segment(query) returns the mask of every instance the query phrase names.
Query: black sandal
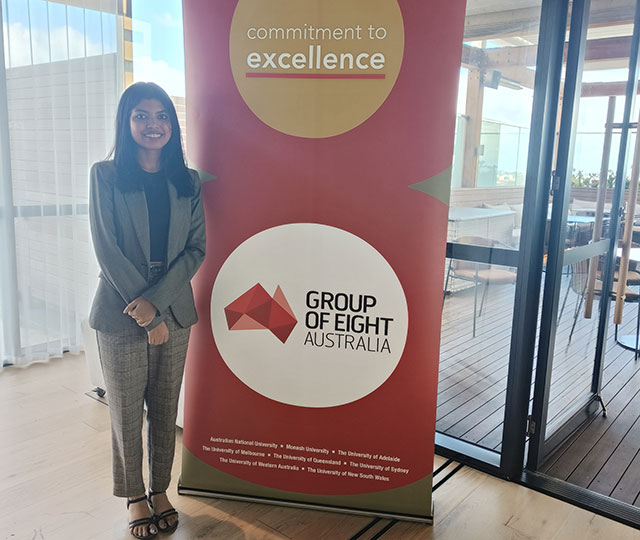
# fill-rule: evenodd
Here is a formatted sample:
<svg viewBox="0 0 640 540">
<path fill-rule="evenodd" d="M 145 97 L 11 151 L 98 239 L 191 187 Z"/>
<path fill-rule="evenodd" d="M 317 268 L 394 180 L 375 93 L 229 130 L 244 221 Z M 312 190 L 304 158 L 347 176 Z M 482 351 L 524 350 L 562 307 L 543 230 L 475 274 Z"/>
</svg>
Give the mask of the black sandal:
<svg viewBox="0 0 640 540">
<path fill-rule="evenodd" d="M 173 516 L 179 516 L 178 512 L 173 507 L 169 509 L 158 514 L 154 512 L 153 517 L 157 527 L 160 533 L 171 534 L 177 529 L 179 522 L 177 519 L 170 527 L 168 524 L 167 518 Z M 153 496 L 166 493 L 167 492 L 159 492 L 149 491 L 148 497 L 148 501 L 151 508 L 153 511 L 153 507 L 152 498 Z M 162 527 L 160 524 L 161 519 L 165 523 L 166 527 Z"/>
<path fill-rule="evenodd" d="M 149 517 L 137 519 L 129 522 L 129 527 L 131 535 L 138 539 L 145 540 L 152 539 L 156 537 L 158 533 L 151 533 L 150 529 L 149 529 L 151 525 L 155 525 L 157 529 L 160 527 L 156 524 L 153 516 L 149 516 Z M 136 499 L 127 499 L 127 511 L 130 505 L 147 500 L 147 497 L 143 495 L 143 496 Z M 134 533 L 133 530 L 140 526 L 146 526 L 147 535 L 139 535 Z"/>
</svg>

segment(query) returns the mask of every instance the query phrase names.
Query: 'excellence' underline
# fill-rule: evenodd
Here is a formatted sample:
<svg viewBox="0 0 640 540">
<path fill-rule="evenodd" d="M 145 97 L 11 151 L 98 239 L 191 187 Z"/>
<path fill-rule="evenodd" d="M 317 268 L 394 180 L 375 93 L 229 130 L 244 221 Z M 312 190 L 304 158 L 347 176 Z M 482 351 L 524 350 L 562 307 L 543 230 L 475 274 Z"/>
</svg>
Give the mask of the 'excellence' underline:
<svg viewBox="0 0 640 540">
<path fill-rule="evenodd" d="M 246 72 L 246 78 L 280 78 L 303 79 L 386 79 L 386 74 L 326 74 L 298 73 L 281 73 L 265 72 L 261 73 L 257 72 Z"/>
</svg>

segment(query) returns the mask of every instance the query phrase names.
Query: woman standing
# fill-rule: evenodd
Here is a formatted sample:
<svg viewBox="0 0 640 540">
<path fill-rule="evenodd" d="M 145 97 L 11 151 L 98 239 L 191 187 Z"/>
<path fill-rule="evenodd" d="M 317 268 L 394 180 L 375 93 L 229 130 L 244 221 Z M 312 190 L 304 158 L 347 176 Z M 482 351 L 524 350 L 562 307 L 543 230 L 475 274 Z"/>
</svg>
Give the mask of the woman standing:
<svg viewBox="0 0 640 540">
<path fill-rule="evenodd" d="M 175 422 L 190 328 L 197 320 L 190 282 L 205 256 L 205 228 L 198 174 L 185 166 L 176 111 L 167 93 L 154 83 L 135 83 L 124 92 L 118 106 L 113 160 L 93 164 L 90 177 L 90 220 L 93 243 L 101 270 L 99 284 L 91 309 L 90 324 L 96 331 L 110 410 L 112 436 L 114 495 L 127 498 L 131 533 L 137 538 L 152 538 L 159 532 L 173 532 L 178 525 L 178 515 L 166 496 L 175 449 Z M 142 472 L 142 440 L 143 406 L 147 405 L 147 429 L 150 491 L 146 495 Z"/>
</svg>

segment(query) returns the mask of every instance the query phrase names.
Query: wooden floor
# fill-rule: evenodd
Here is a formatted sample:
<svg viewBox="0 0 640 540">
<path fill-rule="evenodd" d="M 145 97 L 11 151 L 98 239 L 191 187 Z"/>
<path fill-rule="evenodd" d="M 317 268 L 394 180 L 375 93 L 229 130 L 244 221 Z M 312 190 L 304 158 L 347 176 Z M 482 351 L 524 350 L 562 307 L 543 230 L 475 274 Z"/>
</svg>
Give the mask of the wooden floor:
<svg viewBox="0 0 640 540">
<path fill-rule="evenodd" d="M 437 425 L 437 430 L 499 452 L 501 443 L 514 298 L 514 285 L 492 286 L 489 291 L 482 315 L 477 320 L 476 338 L 472 337 L 473 305 L 473 289 L 464 290 L 447 297 L 443 311 L 443 319 Z M 635 362 L 634 353 L 617 345 L 614 338 L 614 326 L 610 324 L 606 349 L 602 395 L 608 407 L 608 417 L 598 416 L 592 419 L 569 444 L 565 445 L 545 464 L 542 472 L 640 507 L 640 360 Z M 581 398 L 590 394 L 598 319 L 584 319 L 580 308 L 571 340 L 570 335 L 579 298 L 568 286 L 570 278 L 566 276 L 561 290 L 560 305 L 568 298 L 557 329 L 552 375 L 547 434 L 553 433 L 574 410 Z M 635 334 L 637 304 L 629 304 L 625 309 L 621 333 Z"/>
<path fill-rule="evenodd" d="M 607 407 L 607 417 L 599 415 L 590 419 L 575 436 L 551 456 L 544 465 L 543 472 L 571 483 L 614 498 L 633 505 L 640 507 L 640 360 L 636 361 L 632 352 L 610 343 L 607 350 L 602 395 Z"/>
<path fill-rule="evenodd" d="M 109 419 L 107 406 L 85 394 L 90 387 L 83 356 L 68 356 L 25 368 L 7 368 L 0 373 L 0 500 L 0 540 L 125 540 L 131 538 L 126 529 L 126 516 L 123 501 L 111 496 Z M 512 483 L 508 483 L 436 456 L 435 498 L 435 521 L 434 526 L 264 505 L 175 495 L 175 480 L 172 486 L 173 500 L 181 514 L 181 526 L 171 538 L 178 540 L 215 539 L 230 540 L 356 540 L 391 539 L 494 540 L 510 539 L 533 540 L 593 540 L 608 537 L 624 540 L 638 538 L 638 531 Z M 174 472 L 174 480 L 180 468 L 179 451 Z"/>
</svg>

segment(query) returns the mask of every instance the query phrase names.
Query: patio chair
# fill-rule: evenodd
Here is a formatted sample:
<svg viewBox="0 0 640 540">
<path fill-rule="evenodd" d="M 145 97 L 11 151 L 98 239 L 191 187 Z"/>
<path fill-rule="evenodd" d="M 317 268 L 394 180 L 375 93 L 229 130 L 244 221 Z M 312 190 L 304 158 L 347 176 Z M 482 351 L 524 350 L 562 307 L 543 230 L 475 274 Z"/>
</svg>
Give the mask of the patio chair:
<svg viewBox="0 0 640 540">
<path fill-rule="evenodd" d="M 588 279 L 589 259 L 571 264 L 571 277 L 565 296 L 561 310 L 558 317 L 558 324 L 559 324 L 566 304 L 569 291 L 572 290 L 577 294 L 576 305 L 574 312 L 574 318 L 567 344 L 567 347 L 570 344 L 584 300 Z M 638 305 L 638 310 L 636 324 L 635 358 L 637 361 L 640 345 L 640 294 L 632 290 L 628 287 L 625 287 L 625 303 L 634 303 Z M 594 288 L 594 294 L 598 296 L 602 295 L 602 282 L 598 273 Z M 614 281 L 609 295 L 611 300 L 615 301 L 618 282 Z M 616 342 L 618 337 L 618 325 L 616 324 L 614 329 Z M 617 270 L 615 275 L 617 279 Z"/>
<path fill-rule="evenodd" d="M 494 267 L 490 264 L 450 259 L 445 284 L 443 298 L 443 306 L 449 281 L 452 277 L 473 283 L 474 288 L 473 337 L 476 337 L 476 319 L 480 317 L 486 299 L 489 286 L 493 284 L 515 284 L 518 275 L 512 271 Z M 465 236 L 453 240 L 454 243 L 489 247 L 491 248 L 510 248 L 498 241 L 478 236 Z M 479 285 L 485 285 L 478 311 L 478 289 Z"/>
<path fill-rule="evenodd" d="M 579 295 L 583 294 L 582 289 L 587 285 L 587 275 L 582 275 L 588 271 L 589 261 L 581 261 L 571 266 L 568 271 L 572 276 L 572 280 L 567 288 L 562 306 L 558 318 L 559 323 L 566 304 L 569 291 L 572 290 Z M 631 260 L 627 275 L 627 285 L 636 286 L 640 286 L 640 272 L 637 271 L 637 264 Z M 602 257 L 598 257 L 598 263 L 596 288 L 600 291 L 601 287 L 600 282 L 603 264 Z M 614 282 L 613 293 L 615 296 L 616 285 L 614 284 L 618 281 L 619 271 L 619 265 L 617 261 L 614 276 Z M 640 247 L 640 244 L 632 243 L 630 247 L 635 248 Z M 617 246 L 622 247 L 622 240 Z M 632 295 L 637 294 L 632 291 L 630 291 Z M 600 292 L 595 293 L 600 295 Z"/>
<path fill-rule="evenodd" d="M 636 262 L 630 259 L 629 263 L 629 267 L 627 275 L 627 284 L 632 286 L 636 286 L 640 285 L 640 272 L 638 272 L 638 266 Z M 617 259 L 614 277 L 614 281 L 618 281 L 619 259 Z M 640 244 L 633 242 L 631 244 L 631 248 L 636 248 L 640 247 Z M 618 247 L 621 248 L 623 243 L 621 239 L 618 244 Z M 600 267 L 599 270 L 600 273 Z"/>
</svg>

